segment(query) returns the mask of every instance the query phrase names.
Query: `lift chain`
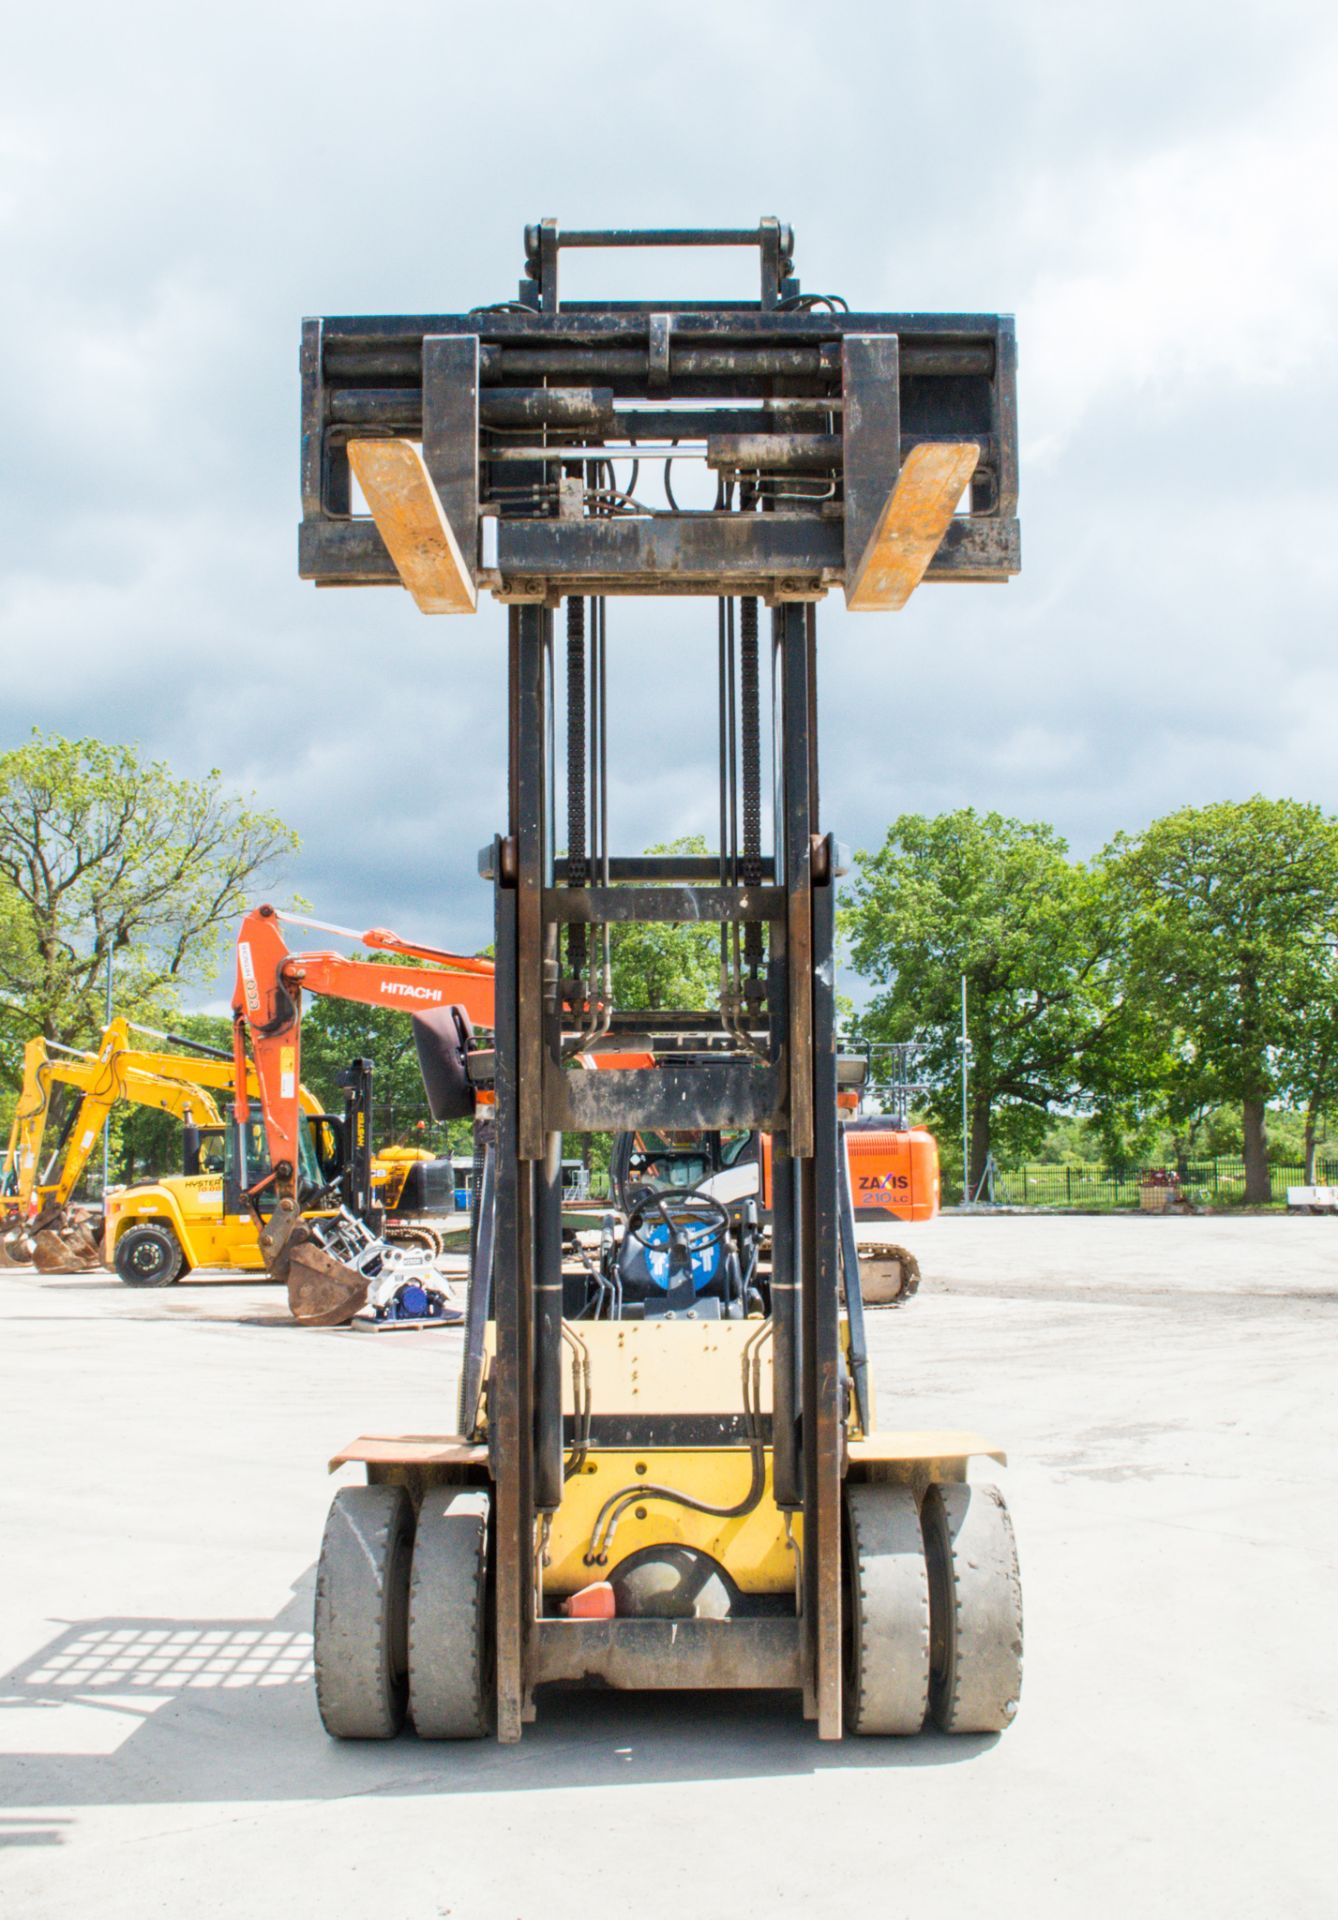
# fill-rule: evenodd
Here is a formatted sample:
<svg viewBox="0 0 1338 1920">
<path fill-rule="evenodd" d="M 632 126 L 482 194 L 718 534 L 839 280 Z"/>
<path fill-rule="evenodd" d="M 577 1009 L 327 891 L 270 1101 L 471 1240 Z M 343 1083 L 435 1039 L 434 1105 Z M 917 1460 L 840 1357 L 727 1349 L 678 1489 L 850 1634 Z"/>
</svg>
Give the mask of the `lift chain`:
<svg viewBox="0 0 1338 1920">
<path fill-rule="evenodd" d="M 586 672 L 585 601 L 577 595 L 567 598 L 567 733 L 568 885 L 588 886 L 586 798 Z M 568 937 L 568 964 L 571 975 L 578 980 L 584 979 L 586 963 L 586 927 L 580 922 L 571 924 Z"/>
<path fill-rule="evenodd" d="M 761 802 L 758 602 L 754 597 L 741 600 L 740 653 L 742 813 L 743 835 L 742 879 L 745 886 L 751 889 L 761 885 Z M 749 921 L 744 928 L 744 953 L 750 982 L 760 976 L 763 954 L 761 922 Z"/>
</svg>

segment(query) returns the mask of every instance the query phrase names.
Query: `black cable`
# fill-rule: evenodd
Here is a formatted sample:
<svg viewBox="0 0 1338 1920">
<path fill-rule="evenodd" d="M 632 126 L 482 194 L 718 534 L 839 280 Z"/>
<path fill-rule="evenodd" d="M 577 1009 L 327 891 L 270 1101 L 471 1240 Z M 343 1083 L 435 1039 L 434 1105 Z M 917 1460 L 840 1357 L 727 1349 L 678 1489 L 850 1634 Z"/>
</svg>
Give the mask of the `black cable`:
<svg viewBox="0 0 1338 1920">
<path fill-rule="evenodd" d="M 642 1499 L 662 1500 L 705 1515 L 725 1519 L 742 1517 L 757 1508 L 765 1488 L 765 1444 L 760 1405 L 761 1346 L 772 1330 L 768 1323 L 747 1343 L 742 1358 L 742 1393 L 752 1471 L 748 1490 L 740 1500 L 728 1506 L 715 1505 L 659 1483 L 641 1482 L 612 1494 L 599 1511 L 584 1560 L 587 1565 L 607 1565 L 612 1538 L 625 1511 Z"/>
</svg>

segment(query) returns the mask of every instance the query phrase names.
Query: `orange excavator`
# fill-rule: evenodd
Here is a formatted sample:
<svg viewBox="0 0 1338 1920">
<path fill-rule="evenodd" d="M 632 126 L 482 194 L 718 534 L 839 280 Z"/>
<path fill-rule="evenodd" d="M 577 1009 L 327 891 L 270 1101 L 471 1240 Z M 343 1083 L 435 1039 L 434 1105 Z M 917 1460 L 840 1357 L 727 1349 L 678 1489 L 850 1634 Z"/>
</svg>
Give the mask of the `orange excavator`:
<svg viewBox="0 0 1338 1920">
<path fill-rule="evenodd" d="M 266 1270 L 286 1283 L 293 1317 L 306 1326 L 344 1325 L 369 1304 L 382 1314 L 405 1287 L 415 1286 L 430 1310 L 429 1268 L 421 1256 L 389 1245 L 328 1194 L 303 1156 L 298 1097 L 302 998 L 308 993 L 390 1008 L 413 1017 L 419 1060 L 433 1115 L 438 1120 L 471 1116 L 478 1098 L 468 1070 L 474 1023 L 491 1028 L 494 1018 L 493 961 L 402 939 L 386 928 L 357 931 L 263 906 L 248 913 L 239 932 L 233 1011 L 237 1139 L 248 1139 L 248 1037 L 268 1153 L 268 1168 L 252 1181 L 240 1167 L 242 1189 L 255 1213 Z M 284 938 L 283 921 L 358 941 L 367 948 L 427 963 L 417 966 L 356 959 L 334 951 L 292 951 Z"/>
</svg>

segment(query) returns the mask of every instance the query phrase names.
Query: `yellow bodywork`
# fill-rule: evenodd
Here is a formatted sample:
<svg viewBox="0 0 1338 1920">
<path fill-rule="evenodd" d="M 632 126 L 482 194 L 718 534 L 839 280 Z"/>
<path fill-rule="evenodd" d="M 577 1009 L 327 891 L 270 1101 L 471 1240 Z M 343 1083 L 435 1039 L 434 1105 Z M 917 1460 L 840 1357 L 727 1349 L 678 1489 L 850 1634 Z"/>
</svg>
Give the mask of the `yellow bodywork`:
<svg viewBox="0 0 1338 1920">
<path fill-rule="evenodd" d="M 535 1525 L 537 1606 L 607 1578 L 622 1561 L 647 1547 L 687 1546 L 711 1556 L 746 1594 L 793 1594 L 803 1550 L 803 1515 L 783 1515 L 772 1499 L 772 1446 L 764 1445 L 762 1495 L 749 1512 L 733 1518 L 701 1513 L 650 1493 L 638 1499 L 621 1515 L 604 1564 L 587 1562 L 601 1511 L 614 1497 L 644 1482 L 657 1483 L 721 1509 L 741 1503 L 753 1483 L 753 1455 L 744 1439 L 717 1445 L 666 1445 L 654 1435 L 657 1420 L 716 1415 L 741 1430 L 749 1409 L 769 1416 L 772 1406 L 772 1323 L 756 1318 L 742 1321 L 642 1320 L 564 1322 L 563 1410 L 571 1433 L 588 1413 L 596 1438 L 571 1449 L 560 1507 Z M 954 1429 L 860 1434 L 851 1416 L 845 1440 L 845 1471 L 858 1480 L 894 1479 L 919 1488 L 932 1480 L 963 1480 L 970 1456 L 1000 1455 L 982 1435 Z M 405 1483 L 415 1492 L 438 1481 L 475 1483 L 488 1477 L 486 1417 L 475 1435 L 363 1436 L 331 1459 L 331 1470 L 360 1463 L 375 1480 Z M 639 1444 L 601 1444 L 599 1423 L 612 1421 L 642 1435 Z M 495 1322 L 485 1330 L 485 1380 L 495 1355 Z"/>
<path fill-rule="evenodd" d="M 177 1239 L 189 1268 L 210 1267 L 259 1272 L 265 1270 L 256 1227 L 252 1217 L 223 1214 L 223 1185 L 221 1175 L 202 1174 L 197 1176 L 171 1176 L 144 1188 L 132 1188 L 109 1196 L 106 1208 L 103 1259 L 111 1266 L 119 1239 L 131 1228 L 156 1222 L 170 1228 Z"/>
<path fill-rule="evenodd" d="M 424 1149 L 392 1144 L 373 1154 L 371 1165 L 372 1192 L 376 1201 L 388 1211 L 392 1212 L 399 1206 L 410 1171 L 415 1164 L 426 1161 L 431 1162 L 435 1156 Z"/>
<path fill-rule="evenodd" d="M 565 1483 L 563 1499 L 543 1542 L 543 1590 L 561 1596 L 606 1577 L 621 1561 L 646 1546 L 681 1545 L 698 1548 L 715 1558 L 747 1593 L 785 1593 L 795 1588 L 796 1552 L 787 1542 L 786 1523 L 772 1498 L 770 1447 L 766 1447 L 764 1491 L 752 1512 L 727 1520 L 648 1494 L 620 1518 L 605 1565 L 585 1563 L 600 1510 L 613 1496 L 648 1479 L 719 1508 L 742 1501 L 752 1484 L 752 1456 L 746 1443 L 714 1446 L 590 1446 L 578 1470 Z M 660 1319 L 564 1323 L 563 1411 L 574 1418 L 585 1395 L 592 1418 L 714 1415 L 743 1419 L 749 1398 L 758 1414 L 771 1414 L 771 1322 L 758 1319 L 702 1321 Z M 792 1517 L 792 1536 L 800 1545 L 802 1520 Z M 489 1362 L 495 1328 L 488 1325 Z"/>
<path fill-rule="evenodd" d="M 580 1471 L 566 1482 L 562 1505 L 554 1517 L 545 1548 L 544 1592 L 563 1596 L 606 1577 L 624 1559 L 646 1546 L 685 1545 L 708 1552 L 746 1593 L 784 1593 L 795 1589 L 796 1554 L 787 1544 L 784 1519 L 772 1500 L 770 1450 L 766 1453 L 765 1486 L 760 1502 L 750 1513 L 731 1520 L 697 1513 L 678 1504 L 647 1496 L 621 1518 L 605 1566 L 588 1566 L 584 1559 L 600 1508 L 614 1495 L 648 1477 L 720 1508 L 738 1503 L 749 1490 L 753 1470 L 747 1449 L 647 1450 L 592 1450 Z M 794 1515 L 792 1531 L 797 1546 L 802 1540 L 802 1516 Z"/>
</svg>

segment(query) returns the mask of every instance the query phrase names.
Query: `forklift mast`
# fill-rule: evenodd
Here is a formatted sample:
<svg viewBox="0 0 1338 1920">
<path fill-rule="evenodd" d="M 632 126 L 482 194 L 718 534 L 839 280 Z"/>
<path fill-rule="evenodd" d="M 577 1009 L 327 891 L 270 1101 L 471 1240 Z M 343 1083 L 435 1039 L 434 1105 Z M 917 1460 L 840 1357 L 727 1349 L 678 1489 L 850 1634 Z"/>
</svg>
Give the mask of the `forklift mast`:
<svg viewBox="0 0 1338 1920">
<path fill-rule="evenodd" d="M 372 1113 L 373 1061 L 357 1057 L 336 1073 L 335 1078 L 344 1095 L 344 1155 L 340 1178 L 341 1197 L 344 1205 L 375 1232 L 380 1230 L 380 1209 L 374 1204 L 372 1182 Z"/>
<path fill-rule="evenodd" d="M 564 1417 L 561 1165 L 563 1133 L 758 1129 L 770 1134 L 773 1172 L 770 1466 L 776 1508 L 802 1520 L 802 1586 L 793 1621 L 738 1620 L 716 1655 L 716 1685 L 801 1685 L 823 1737 L 842 1729 L 842 1506 L 848 1413 L 865 1363 L 858 1286 L 848 1288 L 849 1338 L 841 1335 L 842 1230 L 834 958 L 835 885 L 847 862 L 819 809 L 817 604 L 838 589 L 852 612 L 899 610 L 921 582 L 1002 582 L 1019 570 L 1015 345 L 1009 317 L 850 312 L 840 298 L 800 290 L 789 227 L 767 218 L 751 229 L 564 231 L 551 219 L 529 228 L 519 297 L 454 315 L 329 318 L 304 323 L 301 574 L 320 585 L 405 584 L 423 612 L 469 614 L 483 589 L 508 606 L 508 818 L 480 863 L 495 892 L 495 1193 L 490 1270 L 471 1289 L 467 1343 L 481 1351 L 484 1320 L 496 1322 L 485 1420 L 495 1516 L 495 1642 L 498 1737 L 517 1738 L 538 1684 L 565 1676 L 573 1623 L 549 1621 L 535 1602 L 536 1539 L 562 1503 L 574 1417 Z M 675 596 L 715 633 L 719 849 L 707 856 L 616 851 L 610 833 L 608 662 L 620 639 L 609 604 L 630 596 Z M 760 268 L 756 300 L 561 301 L 562 251 L 674 246 L 755 248 Z M 721 990 L 715 1007 L 626 1010 L 612 996 L 610 935 L 633 922 L 718 927 Z M 710 510 L 679 511 L 666 473 L 664 510 L 637 497 L 637 475 L 694 461 L 715 480 Z M 621 1620 L 601 1623 L 581 1656 L 585 1675 L 635 1670 Z M 664 1663 L 701 1661 L 688 1623 L 657 1642 L 655 1685 L 675 1684 Z M 589 1056 L 645 1049 L 656 1065 L 587 1071 Z M 477 1391 L 462 1409 L 462 1436 L 478 1424 Z M 355 474 L 371 517 L 352 511 Z"/>
</svg>

